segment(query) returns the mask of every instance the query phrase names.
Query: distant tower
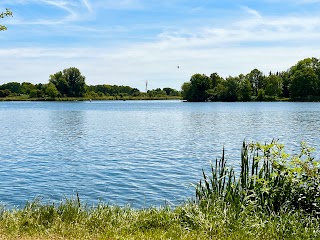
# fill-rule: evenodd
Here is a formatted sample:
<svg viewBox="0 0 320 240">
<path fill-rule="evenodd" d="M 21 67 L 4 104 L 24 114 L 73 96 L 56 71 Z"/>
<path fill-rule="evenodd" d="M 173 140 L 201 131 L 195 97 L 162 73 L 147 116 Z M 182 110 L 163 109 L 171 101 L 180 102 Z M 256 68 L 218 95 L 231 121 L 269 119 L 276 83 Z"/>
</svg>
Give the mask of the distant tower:
<svg viewBox="0 0 320 240">
<path fill-rule="evenodd" d="M 147 93 L 148 89 L 148 81 L 144 82 L 146 83 L 146 88 L 145 92 Z"/>
</svg>

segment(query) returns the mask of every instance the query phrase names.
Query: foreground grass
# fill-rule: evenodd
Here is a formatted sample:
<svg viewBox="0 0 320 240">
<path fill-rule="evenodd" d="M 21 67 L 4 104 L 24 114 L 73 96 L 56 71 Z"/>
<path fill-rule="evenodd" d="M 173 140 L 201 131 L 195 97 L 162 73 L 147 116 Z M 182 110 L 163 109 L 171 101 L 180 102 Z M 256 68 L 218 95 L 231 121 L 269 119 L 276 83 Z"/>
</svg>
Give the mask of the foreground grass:
<svg viewBox="0 0 320 240">
<path fill-rule="evenodd" d="M 127 207 L 108 206 L 102 204 L 96 207 L 80 206 L 78 200 L 65 200 L 59 205 L 42 204 L 37 201 L 27 204 L 24 209 L 16 210 L 2 210 L 0 221 L 0 239 L 320 239 L 320 220 L 298 212 L 286 212 L 268 215 L 253 211 L 248 208 L 243 211 L 238 211 L 229 207 L 217 199 L 198 203 L 188 203 L 173 209 L 167 207 L 158 209 L 153 208 L 137 210 Z"/>
</svg>

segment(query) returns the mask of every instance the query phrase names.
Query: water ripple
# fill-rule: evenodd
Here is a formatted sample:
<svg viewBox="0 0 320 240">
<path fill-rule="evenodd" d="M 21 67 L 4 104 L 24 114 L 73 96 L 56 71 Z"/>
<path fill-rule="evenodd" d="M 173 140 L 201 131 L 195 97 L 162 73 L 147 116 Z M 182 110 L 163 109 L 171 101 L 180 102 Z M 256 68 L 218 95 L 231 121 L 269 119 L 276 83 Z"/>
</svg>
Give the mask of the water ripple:
<svg viewBox="0 0 320 240">
<path fill-rule="evenodd" d="M 22 205 L 40 195 L 45 201 L 58 201 L 62 198 L 72 196 L 78 191 L 83 200 L 91 204 L 101 200 L 108 203 L 124 205 L 129 204 L 135 207 L 143 207 L 163 204 L 167 201 L 177 204 L 193 196 L 194 191 L 190 184 L 197 182 L 201 175 L 201 168 L 208 168 L 208 162 L 220 156 L 223 146 L 230 163 L 237 166 L 242 142 L 245 138 L 254 141 L 268 142 L 275 138 L 280 140 L 291 150 L 295 150 L 301 141 L 305 141 L 319 150 L 319 137 L 320 103 L 183 103 L 179 101 L 126 101 L 98 102 L 37 102 L 33 103 L 17 102 L 0 102 L 0 136 L 0 189 L 0 202 L 10 207 Z"/>
</svg>

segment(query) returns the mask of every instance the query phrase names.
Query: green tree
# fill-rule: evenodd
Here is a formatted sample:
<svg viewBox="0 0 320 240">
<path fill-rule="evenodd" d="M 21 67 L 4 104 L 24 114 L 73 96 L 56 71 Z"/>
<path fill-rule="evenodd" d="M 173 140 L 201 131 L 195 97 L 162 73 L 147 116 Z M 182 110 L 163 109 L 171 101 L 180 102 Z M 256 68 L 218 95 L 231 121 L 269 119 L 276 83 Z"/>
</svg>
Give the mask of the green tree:
<svg viewBox="0 0 320 240">
<path fill-rule="evenodd" d="M 73 67 L 70 68 L 66 69 L 63 70 L 63 75 L 68 85 L 68 96 L 75 97 L 81 97 L 84 95 L 85 91 L 85 77 L 81 75 L 80 69 Z"/>
<path fill-rule="evenodd" d="M 300 70 L 296 70 L 292 76 L 291 75 L 290 93 L 292 98 L 297 98 L 302 97 L 302 98 L 310 96 L 314 96 L 317 95 L 318 91 L 319 80 L 317 74 L 310 68 L 304 68 Z"/>
<path fill-rule="evenodd" d="M 177 90 L 170 88 L 163 88 L 163 91 L 165 91 L 166 95 L 171 96 L 180 96 L 179 90 L 178 92 Z"/>
<path fill-rule="evenodd" d="M 21 92 L 21 87 L 20 83 L 16 82 L 11 82 L 4 84 L 0 86 L 0 90 L 6 90 L 6 89 L 10 91 L 12 93 L 16 95 L 19 95 Z"/>
<path fill-rule="evenodd" d="M 12 93 L 7 89 L 5 90 L 0 90 L 0 98 L 3 98 L 8 96 Z"/>
<path fill-rule="evenodd" d="M 0 15 L 0 17 L 1 19 L 7 17 L 12 16 L 12 12 L 8 9 L 7 8 L 5 12 L 1 12 Z M 7 27 L 3 25 L 0 25 L 0 31 L 7 30 Z"/>
<path fill-rule="evenodd" d="M 224 83 L 225 82 L 220 82 L 220 84 L 219 82 L 215 88 L 214 88 L 212 93 L 213 93 L 213 97 L 211 94 L 211 96 L 210 100 L 212 100 L 212 97 L 214 101 L 225 101 L 226 99 L 227 89 Z M 209 91 L 210 93 L 210 90 Z"/>
<path fill-rule="evenodd" d="M 249 80 L 250 79 L 244 78 L 246 77 L 242 74 L 240 75 L 239 76 L 240 83 L 239 86 L 239 99 L 242 101 L 249 101 L 251 100 L 252 92 L 252 86 Z"/>
<path fill-rule="evenodd" d="M 189 101 L 195 102 L 199 102 L 207 100 L 208 96 L 207 91 L 208 89 L 212 88 L 211 82 L 210 78 L 203 74 L 194 74 L 191 78 L 189 83 L 184 83 L 182 86 L 183 98 Z"/>
<path fill-rule="evenodd" d="M 282 96 L 286 98 L 289 98 L 290 96 L 290 83 L 291 79 L 290 78 L 289 71 L 284 71 L 280 73 L 279 74 L 280 79 L 281 77 L 282 85 Z"/>
<path fill-rule="evenodd" d="M 21 85 L 21 93 L 24 94 L 29 95 L 32 89 L 33 90 L 36 88 L 35 85 L 29 82 L 23 82 Z"/>
<path fill-rule="evenodd" d="M 37 89 L 32 89 L 29 94 L 29 97 L 32 98 L 38 98 L 43 97 L 43 92 L 41 90 Z"/>
<path fill-rule="evenodd" d="M 186 99 L 191 99 L 191 92 L 190 90 L 191 86 L 191 82 L 184 82 L 181 88 L 181 92 L 183 99 L 188 100 Z"/>
<path fill-rule="evenodd" d="M 246 76 L 249 80 L 252 86 L 253 91 L 253 95 L 257 96 L 258 92 L 258 90 L 264 87 L 264 77 L 262 72 L 257 69 L 254 69 Z"/>
<path fill-rule="evenodd" d="M 263 89 L 259 89 L 258 92 L 256 99 L 258 101 L 264 101 L 265 99 L 265 90 Z"/>
<path fill-rule="evenodd" d="M 219 73 L 214 72 L 216 73 L 212 73 L 210 76 L 211 82 L 211 87 L 214 88 L 220 83 L 222 83 L 224 79 L 217 74 Z"/>
<path fill-rule="evenodd" d="M 290 79 L 289 78 L 290 83 L 289 88 L 291 98 L 297 98 L 302 97 L 302 98 L 319 95 L 320 79 L 320 63 L 318 59 L 314 58 L 307 58 L 298 62 L 295 66 L 291 67 L 288 74 Z"/>
<path fill-rule="evenodd" d="M 58 72 L 52 75 L 50 75 L 49 80 L 50 83 L 54 84 L 56 88 L 60 93 L 62 96 L 66 96 L 68 93 L 68 84 L 64 75 L 61 71 Z"/>
<path fill-rule="evenodd" d="M 230 76 L 225 80 L 224 84 L 226 88 L 225 96 L 225 100 L 228 101 L 237 101 L 238 99 L 239 82 L 239 78 L 235 77 L 232 77 Z"/>
<path fill-rule="evenodd" d="M 282 93 L 282 81 L 281 77 L 278 76 L 274 74 L 269 75 L 271 76 L 266 77 L 266 83 L 265 90 L 265 94 L 269 96 L 273 96 L 274 98 L 278 96 Z"/>
<path fill-rule="evenodd" d="M 60 94 L 56 87 L 53 83 L 49 83 L 46 88 L 46 94 L 51 98 L 55 98 L 59 96 Z"/>
<path fill-rule="evenodd" d="M 62 72 L 60 71 L 52 75 L 50 75 L 49 82 L 53 84 L 59 92 L 61 95 L 71 97 L 80 97 L 84 96 L 85 90 L 85 77 L 81 75 L 80 69 L 73 67 L 70 68 L 64 69 Z"/>
</svg>

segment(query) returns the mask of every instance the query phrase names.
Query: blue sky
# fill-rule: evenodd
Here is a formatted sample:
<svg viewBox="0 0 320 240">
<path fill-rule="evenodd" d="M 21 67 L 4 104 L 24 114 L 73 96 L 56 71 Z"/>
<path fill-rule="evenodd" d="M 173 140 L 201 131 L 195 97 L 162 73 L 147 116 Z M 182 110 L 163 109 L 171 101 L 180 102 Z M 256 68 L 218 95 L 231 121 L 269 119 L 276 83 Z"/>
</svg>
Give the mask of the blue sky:
<svg viewBox="0 0 320 240">
<path fill-rule="evenodd" d="M 145 81 L 149 81 L 149 88 L 170 87 L 177 89 L 195 73 L 209 74 L 216 72 L 224 77 L 245 74 L 256 68 L 264 72 L 286 70 L 300 60 L 307 57 L 320 57 L 320 0 L 264 0 L 258 1 L 222 0 L 164 0 L 160 1 L 148 0 L 3 0 L 0 3 L 0 11 L 10 8 L 14 14 L 13 18 L 0 19 L 0 24 L 7 24 L 8 30 L 0 33 L 0 57 L 1 61 L 0 84 L 10 81 L 40 83 L 48 83 L 49 75 L 69 67 L 78 67 L 86 79 L 87 85 L 106 84 L 127 85 L 144 90 Z"/>
</svg>

